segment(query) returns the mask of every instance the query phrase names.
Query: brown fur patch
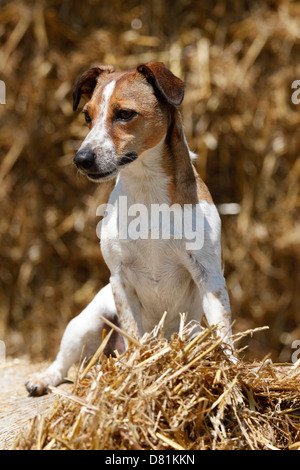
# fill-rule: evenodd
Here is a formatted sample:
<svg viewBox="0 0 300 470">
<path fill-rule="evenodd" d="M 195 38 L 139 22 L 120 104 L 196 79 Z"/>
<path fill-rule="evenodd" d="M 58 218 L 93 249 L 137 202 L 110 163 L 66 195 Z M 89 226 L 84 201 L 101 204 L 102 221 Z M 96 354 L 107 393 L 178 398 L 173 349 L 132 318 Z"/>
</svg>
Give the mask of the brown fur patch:
<svg viewBox="0 0 300 470">
<path fill-rule="evenodd" d="M 177 109 L 171 109 L 170 122 L 166 140 L 166 146 L 163 161 L 163 166 L 168 176 L 171 176 L 172 180 L 170 187 L 170 194 L 172 203 L 187 204 L 195 204 L 205 199 L 210 204 L 214 203 L 207 187 L 197 172 L 192 163 L 190 158 L 189 151 L 186 145 L 183 132 L 182 119 L 180 113 Z"/>
</svg>

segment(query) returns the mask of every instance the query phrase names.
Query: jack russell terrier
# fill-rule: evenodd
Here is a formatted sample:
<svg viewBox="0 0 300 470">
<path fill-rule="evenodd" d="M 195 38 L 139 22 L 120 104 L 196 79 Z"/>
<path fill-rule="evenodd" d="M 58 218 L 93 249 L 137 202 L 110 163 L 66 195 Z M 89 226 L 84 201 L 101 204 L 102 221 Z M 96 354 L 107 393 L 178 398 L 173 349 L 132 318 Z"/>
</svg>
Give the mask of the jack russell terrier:
<svg viewBox="0 0 300 470">
<path fill-rule="evenodd" d="M 165 310 L 164 334 L 167 338 L 178 329 L 180 321 L 179 313 L 188 312 L 188 319 L 200 322 L 204 314 L 209 325 L 218 325 L 220 334 L 228 335 L 231 329 L 231 320 L 229 299 L 222 271 L 220 234 L 221 228 L 220 217 L 206 186 L 192 164 L 193 155 L 189 150 L 184 133 L 181 115 L 178 108 L 184 97 L 185 84 L 162 63 L 148 63 L 126 72 L 116 72 L 114 67 L 101 65 L 90 68 L 78 80 L 73 93 L 73 109 L 77 110 L 82 94 L 89 99 L 82 111 L 90 131 L 74 157 L 74 162 L 80 172 L 94 182 L 106 181 L 118 175 L 116 184 L 109 198 L 109 216 L 103 218 L 101 240 L 102 253 L 111 273 L 109 284 L 103 287 L 83 312 L 69 323 L 63 336 L 57 358 L 44 373 L 36 374 L 25 383 L 30 394 L 39 395 L 46 393 L 49 386 L 55 386 L 64 381 L 69 368 L 81 359 L 83 350 L 85 357 L 93 354 L 99 346 L 103 329 L 107 324 L 119 326 L 133 337 L 136 330 L 139 336 L 151 331 L 159 322 Z M 118 223 L 119 201 L 126 196 L 127 206 L 142 205 L 149 213 L 153 205 L 181 208 L 189 207 L 198 208 L 203 219 L 203 242 L 201 246 L 187 249 L 187 238 L 178 236 L 171 223 L 171 237 L 151 237 L 151 229 L 148 237 L 120 237 Z M 125 351 L 125 339 L 114 330 L 106 350 L 108 354 L 116 350 Z"/>
</svg>

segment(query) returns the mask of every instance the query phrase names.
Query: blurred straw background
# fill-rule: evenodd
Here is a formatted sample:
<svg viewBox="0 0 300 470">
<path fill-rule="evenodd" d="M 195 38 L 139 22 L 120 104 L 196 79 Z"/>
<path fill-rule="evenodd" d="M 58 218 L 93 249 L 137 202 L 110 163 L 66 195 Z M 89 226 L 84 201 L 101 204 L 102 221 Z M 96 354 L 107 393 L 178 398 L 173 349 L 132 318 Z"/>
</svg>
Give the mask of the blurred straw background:
<svg viewBox="0 0 300 470">
<path fill-rule="evenodd" d="M 300 2 L 288 0 L 245 1 L 235 0 L 133 0 L 123 1 L 75 0 L 13 1 L 0 0 L 0 79 L 6 83 L 6 105 L 0 105 L 0 339 L 5 341 L 8 355 L 14 357 L 27 356 L 35 360 L 54 357 L 67 322 L 82 310 L 108 278 L 108 271 L 101 257 L 96 230 L 96 207 L 105 200 L 110 187 L 94 185 L 79 176 L 72 166 L 72 157 L 87 131 L 81 114 L 72 112 L 71 92 L 76 79 L 84 70 L 97 63 L 113 64 L 119 69 L 131 68 L 148 61 L 162 61 L 187 83 L 186 96 L 182 106 L 186 135 L 191 149 L 199 155 L 197 166 L 222 214 L 225 272 L 231 299 L 235 331 L 267 325 L 271 328 L 247 340 L 246 358 L 261 358 L 270 353 L 274 361 L 291 361 L 292 341 L 300 338 L 300 288 L 299 149 L 300 106 L 292 103 L 292 82 L 300 78 Z"/>
</svg>

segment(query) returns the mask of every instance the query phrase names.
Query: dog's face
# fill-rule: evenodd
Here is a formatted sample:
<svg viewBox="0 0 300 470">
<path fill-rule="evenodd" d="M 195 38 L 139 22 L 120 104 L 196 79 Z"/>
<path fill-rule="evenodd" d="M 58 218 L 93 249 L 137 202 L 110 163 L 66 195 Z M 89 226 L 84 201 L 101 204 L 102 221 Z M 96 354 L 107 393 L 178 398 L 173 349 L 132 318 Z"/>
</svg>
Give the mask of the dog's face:
<svg viewBox="0 0 300 470">
<path fill-rule="evenodd" d="M 77 109 L 81 95 L 86 95 L 89 99 L 82 111 L 90 131 L 75 156 L 74 161 L 78 169 L 93 181 L 103 181 L 113 178 L 117 173 L 140 157 L 144 151 L 156 146 L 167 132 L 171 107 L 180 104 L 183 98 L 184 88 L 183 82 L 175 76 L 161 63 L 142 65 L 135 70 L 124 72 L 116 72 L 112 66 L 104 66 L 94 67 L 83 74 L 79 79 L 73 93 L 74 103 L 74 110 Z"/>
</svg>

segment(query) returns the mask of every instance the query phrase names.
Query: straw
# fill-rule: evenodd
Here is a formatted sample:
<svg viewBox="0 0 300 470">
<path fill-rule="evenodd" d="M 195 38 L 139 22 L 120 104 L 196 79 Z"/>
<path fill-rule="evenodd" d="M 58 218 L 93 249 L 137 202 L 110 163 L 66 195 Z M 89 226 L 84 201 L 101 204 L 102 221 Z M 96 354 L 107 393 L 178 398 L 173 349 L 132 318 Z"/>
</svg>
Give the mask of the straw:
<svg viewBox="0 0 300 470">
<path fill-rule="evenodd" d="M 51 391 L 56 394 L 56 400 L 52 413 L 48 413 L 41 422 L 36 418 L 24 432 L 16 436 L 14 447 L 18 449 L 89 449 L 126 450 L 142 449 L 146 450 L 249 449 L 296 449 L 299 441 L 300 399 L 300 369 L 290 365 L 274 364 L 269 360 L 263 362 L 251 363 L 243 361 L 236 351 L 237 361 L 233 362 L 214 332 L 200 327 L 196 335 L 198 342 L 189 337 L 195 326 L 188 324 L 180 328 L 181 337 L 176 332 L 168 343 L 161 332 L 155 339 L 151 335 L 138 346 L 133 343 L 121 358 L 101 356 L 101 362 L 91 367 L 87 377 L 79 371 L 73 391 L 67 392 L 57 387 L 51 387 Z M 259 332 L 248 332 L 254 336 Z"/>
</svg>

